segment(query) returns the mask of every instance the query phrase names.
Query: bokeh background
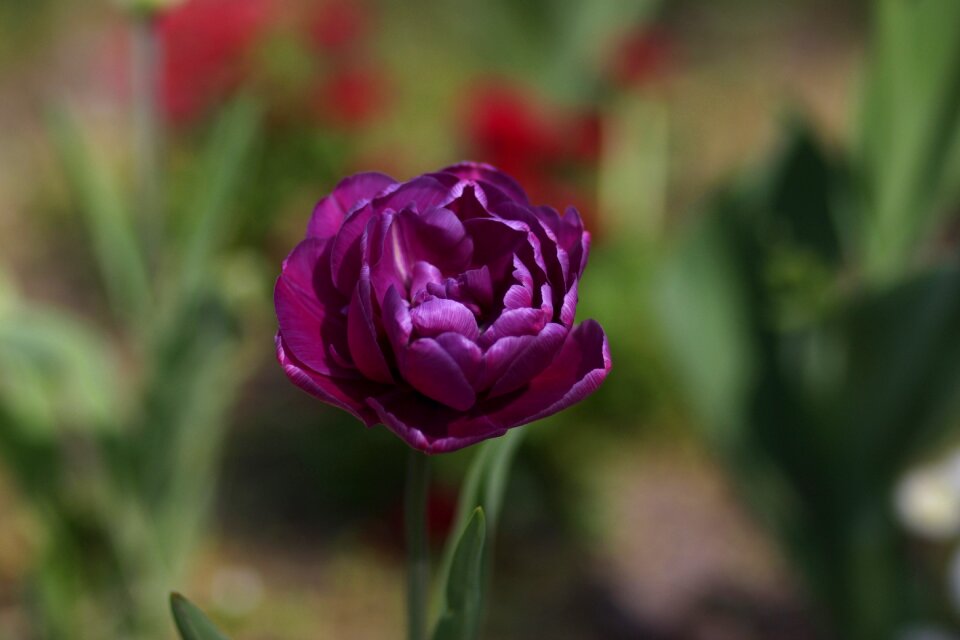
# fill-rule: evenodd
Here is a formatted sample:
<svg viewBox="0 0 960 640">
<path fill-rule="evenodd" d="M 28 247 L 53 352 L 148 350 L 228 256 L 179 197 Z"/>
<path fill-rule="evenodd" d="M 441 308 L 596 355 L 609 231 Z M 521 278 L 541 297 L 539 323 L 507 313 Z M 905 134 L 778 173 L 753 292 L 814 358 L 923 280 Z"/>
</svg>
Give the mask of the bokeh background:
<svg viewBox="0 0 960 640">
<path fill-rule="evenodd" d="M 301 236 L 314 203 L 346 174 L 377 169 L 402 180 L 465 158 L 487 161 L 516 176 L 538 203 L 579 207 L 595 240 L 578 314 L 599 319 L 609 334 L 615 368 L 603 388 L 581 406 L 525 429 L 507 487 L 484 637 L 501 639 L 935 639 L 960 637 L 960 414 L 960 270 L 960 4 L 953 0 L 590 0 L 193 0 L 161 2 L 4 0 L 0 11 L 0 638 L 171 638 L 165 594 L 181 589 L 239 639 L 400 638 L 403 629 L 402 444 L 381 427 L 369 430 L 293 388 L 274 361 L 272 287 L 282 259 Z M 429 527 L 440 551 L 472 449 L 437 458 Z"/>
</svg>

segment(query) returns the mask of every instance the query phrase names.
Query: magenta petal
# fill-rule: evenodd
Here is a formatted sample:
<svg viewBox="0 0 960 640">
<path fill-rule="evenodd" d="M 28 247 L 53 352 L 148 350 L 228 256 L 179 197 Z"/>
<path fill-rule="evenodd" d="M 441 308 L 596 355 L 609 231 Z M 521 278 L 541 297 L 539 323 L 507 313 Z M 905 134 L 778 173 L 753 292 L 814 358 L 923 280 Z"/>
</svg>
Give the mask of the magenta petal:
<svg viewBox="0 0 960 640">
<path fill-rule="evenodd" d="M 424 338 L 413 341 L 400 357 L 400 371 L 406 381 L 427 397 L 459 411 L 466 411 L 472 407 L 476 399 L 475 392 L 460 367 L 438 342 L 429 338 Z"/>
<path fill-rule="evenodd" d="M 516 390 L 528 383 L 554 361 L 560 348 L 563 344 L 568 332 L 565 326 L 549 322 L 538 335 L 525 346 L 523 350 L 513 356 L 503 374 L 497 379 L 489 393 L 488 397 L 493 398 Z"/>
<path fill-rule="evenodd" d="M 480 180 L 490 183 L 518 202 L 528 203 L 527 195 L 521 186 L 512 178 L 488 164 L 475 162 L 463 162 L 442 169 L 443 173 L 451 173 L 464 180 Z"/>
<path fill-rule="evenodd" d="M 354 175 L 344 179 L 335 187 L 332 193 L 319 201 L 308 224 L 307 237 L 314 237 L 323 239 L 335 237 L 347 214 L 370 200 L 387 189 L 397 184 L 395 180 L 381 173 L 369 172 Z"/>
<path fill-rule="evenodd" d="M 417 393 L 397 390 L 367 400 L 368 405 L 375 410 L 381 422 L 412 447 L 430 454 L 450 452 L 504 433 L 505 429 L 489 426 L 484 418 L 474 421 L 467 420 L 458 412 L 425 398 Z M 463 422 L 466 427 L 459 435 L 450 435 L 451 427 Z"/>
<path fill-rule="evenodd" d="M 339 291 L 346 296 L 351 294 L 360 272 L 363 251 L 361 241 L 369 221 L 375 214 L 371 205 L 367 204 L 353 211 L 348 215 L 332 243 L 330 254 L 330 265 L 332 280 Z"/>
<path fill-rule="evenodd" d="M 472 340 L 478 337 L 479 331 L 474 314 L 462 304 L 456 301 L 439 298 L 431 298 L 410 310 L 410 315 L 414 327 L 420 336 L 433 337 L 445 332 L 456 332 Z"/>
<path fill-rule="evenodd" d="M 368 277 L 362 277 L 358 282 L 349 306 L 347 324 L 347 336 L 351 356 L 356 367 L 368 378 L 377 382 L 388 383 L 393 382 L 393 378 L 377 340 L 377 333 L 373 319 L 373 312 L 371 298 L 371 288 Z"/>
<path fill-rule="evenodd" d="M 476 343 L 464 336 L 458 333 L 449 332 L 438 335 L 435 339 L 440 346 L 451 356 L 463 372 L 466 378 L 476 390 L 481 389 L 478 385 L 483 368 L 483 353 Z"/>
<path fill-rule="evenodd" d="M 494 385 L 512 363 L 517 354 L 522 353 L 537 337 L 533 335 L 524 335 L 522 336 L 512 336 L 504 337 L 498 340 L 484 352 L 483 357 L 484 364 L 480 378 L 477 383 L 476 388 L 480 391 L 488 389 Z"/>
<path fill-rule="evenodd" d="M 420 291 L 426 290 L 428 283 L 432 283 L 439 285 L 443 283 L 444 279 L 442 274 L 436 266 L 423 261 L 417 261 L 413 266 L 412 279 L 410 287 L 411 297 L 414 297 Z"/>
<path fill-rule="evenodd" d="M 494 288 L 493 283 L 488 265 L 484 265 L 479 269 L 468 270 L 464 274 L 464 285 L 469 296 L 482 307 L 486 307 L 492 304 L 494 300 Z"/>
<path fill-rule="evenodd" d="M 412 265 L 418 261 L 424 261 L 436 266 L 442 271 L 457 272 L 465 268 L 473 252 L 473 241 L 467 234 L 463 224 L 454 213 L 446 209 L 433 209 L 420 215 L 408 209 L 398 213 L 389 232 L 387 242 L 394 250 L 393 259 L 412 272 Z"/>
<path fill-rule="evenodd" d="M 403 299 L 395 287 L 390 287 L 385 295 L 382 306 L 382 319 L 384 328 L 395 354 L 399 356 L 402 350 L 409 342 L 413 328 L 409 310 L 409 303 Z"/>
<path fill-rule="evenodd" d="M 277 358 L 288 378 L 298 387 L 325 402 L 346 410 L 362 421 L 367 427 L 372 426 L 378 422 L 377 417 L 365 403 L 365 399 L 371 395 L 382 393 L 382 389 L 361 380 L 347 380 L 329 377 L 305 367 L 290 355 L 280 334 L 276 335 L 275 341 Z"/>
<path fill-rule="evenodd" d="M 560 317 L 562 323 L 569 328 L 574 324 L 576 309 L 578 301 L 578 297 L 579 279 L 574 279 L 568 291 L 564 296 L 563 303 L 561 308 Z"/>
<path fill-rule="evenodd" d="M 530 308 L 506 309 L 480 337 L 479 341 L 480 347 L 487 348 L 504 337 L 509 336 L 537 335 L 546 323 L 548 319 L 540 309 Z"/>
<path fill-rule="evenodd" d="M 599 324 L 592 320 L 587 320 L 570 332 L 555 360 L 522 391 L 514 397 L 506 396 L 492 400 L 485 406 L 478 406 L 475 411 L 486 415 L 495 424 L 507 428 L 521 425 L 549 416 L 585 398 L 598 388 L 609 372 L 611 365 L 609 346 L 605 335 Z M 510 397 L 506 404 L 498 407 L 497 402 Z"/>
<path fill-rule="evenodd" d="M 389 209 L 399 211 L 414 205 L 418 212 L 423 212 L 446 204 L 450 199 L 450 193 L 449 188 L 433 177 L 425 175 L 401 184 L 398 188 L 373 200 L 376 210 L 383 211 Z"/>
<path fill-rule="evenodd" d="M 516 256 L 514 256 L 514 269 L 513 276 L 518 284 L 511 285 L 504 296 L 503 304 L 506 309 L 514 309 L 531 307 L 533 303 L 533 294 L 534 282 L 533 277 L 526 265 Z"/>
<path fill-rule="evenodd" d="M 298 360 L 317 372 L 328 375 L 347 376 L 356 375 L 356 372 L 347 370 L 331 360 L 328 354 L 327 345 L 346 347 L 346 323 L 338 308 L 318 299 L 314 283 L 318 278 L 315 270 L 324 268 L 321 258 L 327 242 L 315 239 L 309 239 L 300 243 L 284 262 L 282 271 L 275 288 L 274 299 L 280 330 L 288 347 Z M 334 304 L 342 301 L 335 299 Z"/>
</svg>

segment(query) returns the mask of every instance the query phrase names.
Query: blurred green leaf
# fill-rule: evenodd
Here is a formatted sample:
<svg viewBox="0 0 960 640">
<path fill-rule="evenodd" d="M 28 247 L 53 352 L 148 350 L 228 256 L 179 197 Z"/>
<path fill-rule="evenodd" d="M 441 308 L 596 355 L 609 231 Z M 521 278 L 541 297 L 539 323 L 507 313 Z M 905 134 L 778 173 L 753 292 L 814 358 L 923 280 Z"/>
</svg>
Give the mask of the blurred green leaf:
<svg viewBox="0 0 960 640">
<path fill-rule="evenodd" d="M 848 448 L 856 452 L 864 467 L 861 471 L 888 478 L 901 471 L 913 456 L 948 439 L 947 435 L 958 433 L 957 420 L 960 416 L 960 269 L 949 267 L 919 275 L 895 287 L 866 295 L 856 301 L 841 320 L 845 338 L 846 385 L 838 391 L 838 417 L 850 425 Z"/>
<path fill-rule="evenodd" d="M 446 604 L 433 635 L 433 640 L 472 640 L 477 637 L 479 630 L 484 573 L 483 566 L 483 555 L 486 527 L 483 508 L 477 507 L 473 512 L 471 517 L 457 544 L 445 588 Z"/>
<path fill-rule="evenodd" d="M 815 255 L 828 265 L 840 264 L 842 256 L 841 222 L 840 218 L 843 180 L 834 160 L 830 158 L 807 120 L 799 115 L 791 115 L 785 124 L 782 142 L 773 159 L 764 165 L 766 171 L 761 178 L 762 218 L 755 221 L 766 241 L 792 245 Z"/>
<path fill-rule="evenodd" d="M 232 234 L 236 226 L 232 216 L 242 210 L 235 197 L 239 189 L 244 166 L 256 135 L 260 118 L 258 106 L 249 101 L 241 100 L 229 106 L 220 117 L 205 151 L 195 187 L 195 199 L 185 211 L 189 225 L 184 240 L 185 247 L 180 269 L 185 291 L 192 292 L 209 270 L 211 258 Z"/>
<path fill-rule="evenodd" d="M 484 581 L 489 575 L 490 552 L 500 513 L 512 463 L 525 432 L 515 428 L 499 438 L 489 440 L 479 445 L 465 477 L 458 499 L 457 509 L 443 553 L 440 566 L 438 583 L 440 608 L 444 608 L 445 586 L 448 581 L 460 537 L 467 529 L 477 507 L 482 507 L 487 521 L 487 542 L 484 553 Z M 485 583 L 481 591 L 481 610 Z"/>
<path fill-rule="evenodd" d="M 176 625 L 182 640 L 228 640 L 226 636 L 209 620 L 201 610 L 179 594 L 173 593 L 170 597 L 170 605 Z"/>
<path fill-rule="evenodd" d="M 117 400 L 122 397 L 111 345 L 103 337 L 62 312 L 35 307 L 27 307 L 0 314 L 0 401 L 6 405 L 17 427 L 30 437 L 50 438 L 60 431 L 68 429 L 93 430 L 114 429 L 122 411 Z"/>
<path fill-rule="evenodd" d="M 661 0 L 592 0 L 588 2 L 573 2 L 549 3 L 548 9 L 557 26 L 553 48 L 544 64 L 546 72 L 544 77 L 555 94 L 576 99 L 592 88 L 597 69 L 602 69 L 611 50 L 611 43 L 625 36 L 630 28 L 638 28 L 644 20 L 649 20 L 659 6 Z"/>
<path fill-rule="evenodd" d="M 48 126 L 57 148 L 68 180 L 77 198 L 92 240 L 93 249 L 111 304 L 118 315 L 126 319 L 143 317 L 149 303 L 151 290 L 144 256 L 118 189 L 107 167 L 90 150 L 72 117 L 65 110 L 53 110 L 48 119 Z"/>
<path fill-rule="evenodd" d="M 916 246 L 928 236 L 944 213 L 945 197 L 956 196 L 956 181 L 960 176 L 948 171 L 960 171 L 960 165 L 949 161 L 958 156 L 960 145 L 960 4 L 952 0 L 878 0 L 875 4 L 874 22 L 857 153 L 863 176 L 865 205 L 869 214 L 864 231 L 866 265 L 872 275 L 886 280 L 908 265 Z"/>
<path fill-rule="evenodd" d="M 737 429 L 744 407 L 745 397 L 754 374 L 755 347 L 750 330 L 750 293 L 738 270 L 737 256 L 729 240 L 731 223 L 716 210 L 704 217 L 664 260 L 654 292 L 654 302 L 667 348 L 672 354 L 682 385 L 692 402 L 695 411 L 714 431 L 713 435 L 721 441 L 729 441 L 737 435 L 730 430 Z"/>
</svg>

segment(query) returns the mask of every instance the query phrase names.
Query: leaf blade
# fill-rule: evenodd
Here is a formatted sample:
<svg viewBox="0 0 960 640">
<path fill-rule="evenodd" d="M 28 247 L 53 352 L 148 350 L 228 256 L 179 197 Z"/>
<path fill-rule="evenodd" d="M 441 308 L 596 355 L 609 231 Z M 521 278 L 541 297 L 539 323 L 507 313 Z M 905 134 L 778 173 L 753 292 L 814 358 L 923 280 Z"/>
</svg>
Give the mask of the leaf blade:
<svg viewBox="0 0 960 640">
<path fill-rule="evenodd" d="M 182 640 L 228 640 L 227 636 L 218 629 L 201 610 L 180 594 L 172 593 L 170 597 L 170 606 L 179 633 Z"/>
</svg>

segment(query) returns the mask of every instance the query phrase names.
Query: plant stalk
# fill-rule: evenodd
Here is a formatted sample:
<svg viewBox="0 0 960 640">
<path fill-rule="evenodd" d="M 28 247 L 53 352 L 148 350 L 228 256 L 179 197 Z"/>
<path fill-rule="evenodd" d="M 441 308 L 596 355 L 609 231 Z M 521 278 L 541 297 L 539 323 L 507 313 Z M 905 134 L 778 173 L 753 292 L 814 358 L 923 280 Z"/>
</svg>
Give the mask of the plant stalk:
<svg viewBox="0 0 960 640">
<path fill-rule="evenodd" d="M 134 15 L 131 20 L 132 60 L 132 102 L 136 182 L 136 204 L 140 228 L 150 268 L 156 270 L 163 235 L 163 193 L 161 181 L 162 125 L 159 109 L 160 73 L 162 54 L 156 15 L 147 11 Z"/>
<path fill-rule="evenodd" d="M 407 554 L 407 604 L 408 640 L 427 640 L 427 597 L 429 582 L 428 536 L 426 526 L 427 505 L 429 482 L 429 458 L 419 451 L 411 450 L 408 460 L 407 481 L 405 496 L 405 519 Z"/>
</svg>

